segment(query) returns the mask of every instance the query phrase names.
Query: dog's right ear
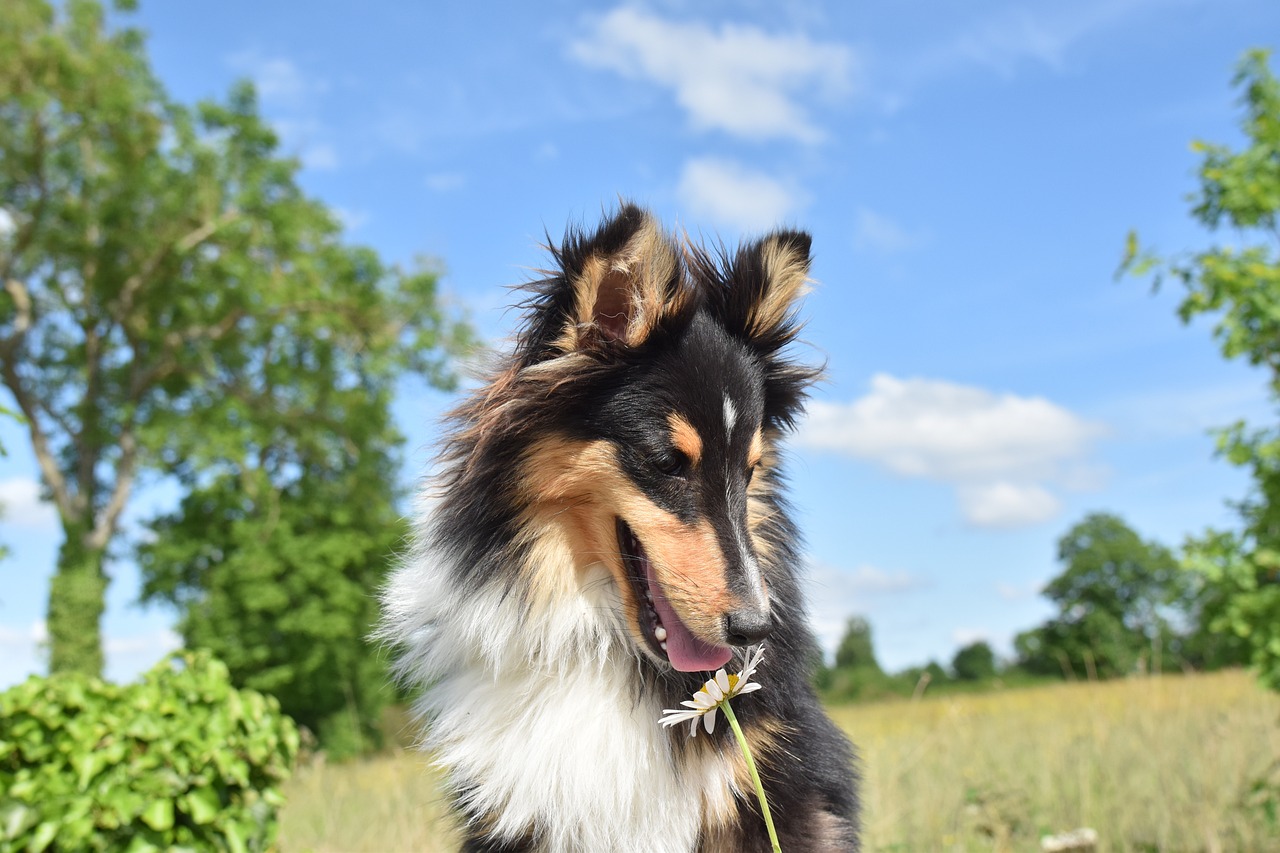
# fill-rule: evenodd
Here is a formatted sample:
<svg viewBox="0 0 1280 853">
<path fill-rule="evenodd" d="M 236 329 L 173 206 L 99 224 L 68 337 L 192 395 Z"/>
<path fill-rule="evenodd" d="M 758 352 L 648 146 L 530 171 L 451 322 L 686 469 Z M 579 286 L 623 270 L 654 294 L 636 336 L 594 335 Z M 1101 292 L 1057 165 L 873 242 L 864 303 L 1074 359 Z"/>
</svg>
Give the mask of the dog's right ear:
<svg viewBox="0 0 1280 853">
<path fill-rule="evenodd" d="M 598 351 L 639 346 L 650 338 L 662 319 L 685 310 L 693 294 L 682 282 L 681 262 L 671 241 L 651 215 L 632 204 L 626 204 L 591 235 L 571 230 L 559 248 L 550 247 L 559 268 L 534 286 L 541 296 L 533 301 L 532 324 L 523 339 L 526 359 L 535 361 L 575 352 Z"/>
</svg>

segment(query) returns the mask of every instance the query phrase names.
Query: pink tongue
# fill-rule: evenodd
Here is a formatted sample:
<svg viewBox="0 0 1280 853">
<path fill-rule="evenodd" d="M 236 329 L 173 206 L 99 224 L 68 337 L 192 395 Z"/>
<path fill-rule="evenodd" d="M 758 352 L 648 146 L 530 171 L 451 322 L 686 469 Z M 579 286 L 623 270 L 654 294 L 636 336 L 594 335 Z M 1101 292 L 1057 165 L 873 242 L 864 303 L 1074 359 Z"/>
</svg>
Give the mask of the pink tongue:
<svg viewBox="0 0 1280 853">
<path fill-rule="evenodd" d="M 710 671 L 724 666 L 732 658 L 732 650 L 705 642 L 695 637 L 683 624 L 668 601 L 654 575 L 652 565 L 646 561 L 646 574 L 655 609 L 667 633 L 666 650 L 670 662 L 676 670 L 687 672 Z"/>
</svg>

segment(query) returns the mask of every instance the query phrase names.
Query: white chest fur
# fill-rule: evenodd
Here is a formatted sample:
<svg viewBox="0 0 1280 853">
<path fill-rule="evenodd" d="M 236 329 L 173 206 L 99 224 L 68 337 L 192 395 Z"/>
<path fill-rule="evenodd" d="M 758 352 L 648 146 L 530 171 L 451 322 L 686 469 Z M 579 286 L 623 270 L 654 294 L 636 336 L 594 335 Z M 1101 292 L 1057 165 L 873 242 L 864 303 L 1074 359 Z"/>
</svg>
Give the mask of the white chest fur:
<svg viewBox="0 0 1280 853">
<path fill-rule="evenodd" d="M 513 595 L 484 593 L 461 596 L 443 586 L 441 575 L 419 563 L 401 568 L 387 593 L 388 634 L 409 646 L 400 667 L 432 686 L 419 705 L 429 724 L 426 743 L 457 784 L 467 784 L 466 803 L 496 821 L 490 828 L 501 837 L 518 838 L 537 826 L 546 851 L 608 850 L 623 853 L 694 850 L 705 809 L 722 814 L 731 810 L 732 765 L 717 755 L 675 764 L 667 731 L 659 726 L 660 703 L 638 690 L 636 662 L 616 628 L 616 590 L 604 569 L 585 580 L 577 591 L 543 613 L 527 614 Z"/>
</svg>

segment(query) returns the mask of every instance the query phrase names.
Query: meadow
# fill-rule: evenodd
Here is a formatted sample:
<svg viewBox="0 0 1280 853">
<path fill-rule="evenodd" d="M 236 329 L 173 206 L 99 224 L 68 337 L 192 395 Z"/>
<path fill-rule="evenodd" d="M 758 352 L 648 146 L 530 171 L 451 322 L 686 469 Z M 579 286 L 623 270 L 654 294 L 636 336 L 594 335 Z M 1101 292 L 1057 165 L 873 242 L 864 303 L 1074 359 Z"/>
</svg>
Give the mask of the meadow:
<svg viewBox="0 0 1280 853">
<path fill-rule="evenodd" d="M 1098 832 L 1102 851 L 1280 851 L 1280 828 L 1252 784 L 1269 773 L 1272 783 L 1280 786 L 1280 696 L 1263 691 L 1247 673 L 1225 673 L 1155 677 L 1093 683 L 1084 682 L 831 707 L 829 712 L 857 743 L 862 762 L 865 848 L 870 851 L 1038 851 L 1040 835 L 1089 826 Z M 421 754 L 404 752 L 349 764 L 314 763 L 300 769 L 287 790 L 289 801 L 282 815 L 281 847 L 286 851 L 453 851 L 458 845 L 437 787 L 438 777 Z"/>
</svg>

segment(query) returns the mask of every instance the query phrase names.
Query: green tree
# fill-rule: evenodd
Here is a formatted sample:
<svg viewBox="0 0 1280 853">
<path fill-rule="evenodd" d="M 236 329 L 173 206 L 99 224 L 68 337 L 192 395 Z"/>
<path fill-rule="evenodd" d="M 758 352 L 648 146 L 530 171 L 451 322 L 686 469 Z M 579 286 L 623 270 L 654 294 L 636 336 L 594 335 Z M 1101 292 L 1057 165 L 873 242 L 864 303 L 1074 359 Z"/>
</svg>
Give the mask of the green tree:
<svg viewBox="0 0 1280 853">
<path fill-rule="evenodd" d="M 188 494 L 177 511 L 151 523 L 155 538 L 138 550 L 145 581 L 144 599 L 174 602 L 182 612 L 179 628 L 187 647 L 208 649 L 225 662 L 236 685 L 273 694 L 287 714 L 314 732 L 332 756 L 345 757 L 379 746 L 379 715 L 391 698 L 385 656 L 368 640 L 377 619 L 376 590 L 383 584 L 391 553 L 402 544 L 408 529 L 392 501 L 389 471 L 364 472 L 363 465 L 387 463 L 388 459 L 366 451 L 353 470 L 337 471 L 318 468 L 278 486 L 261 470 L 246 477 L 223 477 Z"/>
<path fill-rule="evenodd" d="M 1185 578 L 1173 553 L 1159 543 L 1145 541 L 1116 515 L 1095 512 L 1076 524 L 1059 540 L 1058 556 L 1064 570 L 1047 585 L 1042 593 L 1059 607 L 1059 614 L 1044 625 L 1015 639 L 1021 667 L 1039 674 L 1061 673 L 1108 677 L 1130 673 L 1145 661 L 1150 667 L 1160 666 L 1164 650 L 1174 633 L 1170 620 L 1174 606 L 1185 598 Z"/>
<path fill-rule="evenodd" d="M 1280 402 L 1280 84 L 1269 67 L 1269 53 L 1261 49 L 1245 54 L 1233 82 L 1242 92 L 1244 147 L 1195 142 L 1194 147 L 1202 156 L 1198 190 L 1190 197 L 1193 217 L 1212 233 L 1224 228 L 1229 240 L 1202 251 L 1164 258 L 1140 248 L 1136 234 L 1130 233 L 1123 269 L 1140 275 L 1155 272 L 1157 287 L 1167 277 L 1181 284 L 1185 292 L 1177 312 L 1185 323 L 1203 314 L 1216 317 L 1214 334 L 1226 359 L 1241 358 L 1266 372 L 1271 398 Z M 1280 428 L 1252 428 L 1239 421 L 1218 434 L 1219 451 L 1230 462 L 1249 471 L 1253 488 L 1236 506 L 1242 526 L 1236 531 L 1209 530 L 1186 543 L 1184 562 L 1204 578 L 1206 594 L 1216 597 L 1210 613 L 1210 629 L 1233 634 L 1248 647 L 1250 658 L 1266 684 L 1280 691 Z"/>
<path fill-rule="evenodd" d="M 388 268 L 369 250 L 345 246 L 335 217 L 296 186 L 297 162 L 277 155 L 277 138 L 259 117 L 252 87 L 239 85 L 225 103 L 204 102 L 193 109 L 171 102 L 149 67 L 138 30 L 110 27 L 96 0 L 9 0 L 0 7 L 0 204 L 14 225 L 0 248 L 0 377 L 24 418 L 43 481 L 58 511 L 64 534 L 50 593 L 48 616 L 52 671 L 100 672 L 103 663 L 99 627 L 108 580 L 106 561 L 132 490 L 142 474 L 171 475 L 188 490 L 211 487 L 225 477 L 273 469 L 269 455 L 288 445 L 314 464 L 325 457 L 335 473 L 360 454 L 361 427 L 344 418 L 350 397 L 371 397 L 385 405 L 391 384 L 405 370 L 445 381 L 444 352 L 465 337 L 437 306 L 434 275 Z"/>
<path fill-rule="evenodd" d="M 978 641 L 963 647 L 957 651 L 952 662 L 952 670 L 958 680 L 976 681 L 993 679 L 997 673 L 995 655 L 988 642 Z"/>
<path fill-rule="evenodd" d="M 836 651 L 835 660 L 835 669 L 868 671 L 880 674 L 882 670 L 875 657 L 870 623 L 865 617 L 853 616 L 847 620 L 845 632 Z"/>
</svg>

